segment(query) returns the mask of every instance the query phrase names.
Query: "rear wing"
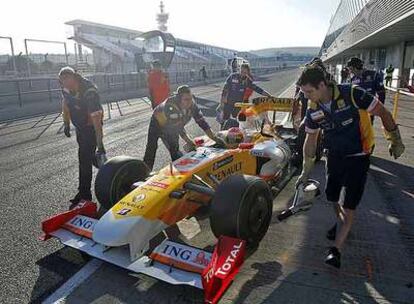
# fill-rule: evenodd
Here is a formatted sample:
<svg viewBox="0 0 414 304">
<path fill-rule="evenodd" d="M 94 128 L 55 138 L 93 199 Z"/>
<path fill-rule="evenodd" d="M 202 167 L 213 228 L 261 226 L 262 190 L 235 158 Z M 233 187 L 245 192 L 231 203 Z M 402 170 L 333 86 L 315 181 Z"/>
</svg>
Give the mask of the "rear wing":
<svg viewBox="0 0 414 304">
<path fill-rule="evenodd" d="M 294 102 L 294 98 L 289 98 L 267 97 L 257 97 L 252 100 L 252 103 L 235 103 L 235 107 L 241 108 L 246 110 L 245 111 L 251 112 L 255 114 L 259 114 L 263 112 L 271 111 L 282 112 L 288 112 L 288 113 L 292 112 Z"/>
</svg>

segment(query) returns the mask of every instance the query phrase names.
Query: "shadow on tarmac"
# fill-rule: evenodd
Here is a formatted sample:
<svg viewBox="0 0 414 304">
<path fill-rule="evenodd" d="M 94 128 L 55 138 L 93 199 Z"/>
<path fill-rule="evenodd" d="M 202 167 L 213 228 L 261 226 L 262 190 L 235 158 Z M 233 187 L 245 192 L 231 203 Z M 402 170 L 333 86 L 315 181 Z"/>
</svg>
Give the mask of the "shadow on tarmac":
<svg viewBox="0 0 414 304">
<path fill-rule="evenodd" d="M 293 217 L 281 223 L 275 219 L 277 212 L 273 214 L 272 226 L 269 228 L 272 242 L 279 243 L 282 250 L 275 249 L 273 261 L 253 263 L 252 268 L 259 270 L 241 287 L 234 303 L 306 303 L 310 304 L 325 303 L 414 303 L 413 284 L 414 276 L 411 271 L 413 262 L 414 250 L 408 255 L 406 247 L 414 247 L 414 236 L 411 236 L 411 242 L 402 246 L 399 242 L 401 228 L 387 219 L 387 206 L 370 179 L 370 189 L 366 190 L 357 213 L 357 218 L 342 253 L 342 267 L 339 271 L 325 265 L 323 261 L 326 249 L 333 244 L 325 238 L 325 234 L 333 222 L 332 208 L 327 204 L 324 194 L 315 202 L 311 210 Z M 414 169 L 385 160 L 373 157 L 373 163 L 390 172 L 397 174 L 403 170 L 414 178 Z M 321 162 L 312 177 L 321 182 L 321 190 L 325 182 L 323 167 L 325 163 Z M 413 186 L 392 184 L 393 190 L 401 193 L 405 191 L 413 193 Z M 381 178 L 385 184 L 390 180 L 387 176 Z M 297 237 L 303 240 L 296 243 Z M 267 253 L 272 257 L 272 252 Z M 414 185 L 410 179 L 410 185 Z M 283 261 L 281 265 L 278 261 Z"/>
<path fill-rule="evenodd" d="M 32 290 L 30 302 L 34 304 L 40 303 L 47 298 L 47 296 L 53 292 L 69 279 L 73 275 L 82 268 L 82 267 L 89 258 L 88 256 L 82 254 L 78 251 L 69 247 L 63 247 L 63 248 L 37 261 L 36 263 L 39 267 L 39 275 Z M 48 289 L 44 289 L 46 285 Z"/>
</svg>

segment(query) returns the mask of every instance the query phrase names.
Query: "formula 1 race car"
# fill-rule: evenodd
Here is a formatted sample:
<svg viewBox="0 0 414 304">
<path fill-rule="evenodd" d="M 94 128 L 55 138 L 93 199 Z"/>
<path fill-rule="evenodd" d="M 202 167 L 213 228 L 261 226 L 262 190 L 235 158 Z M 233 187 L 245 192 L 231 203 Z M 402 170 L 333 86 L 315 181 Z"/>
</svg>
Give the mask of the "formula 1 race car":
<svg viewBox="0 0 414 304">
<path fill-rule="evenodd" d="M 290 179 L 295 170 L 291 160 L 295 144 L 294 132 L 281 126 L 266 125 L 265 118 L 260 122 L 261 114 L 268 111 L 290 112 L 292 99 L 272 98 L 256 98 L 253 104 L 239 104 L 247 117 L 238 127 L 219 132 L 227 147 L 220 147 L 214 142 L 205 137 L 196 138 L 197 149 L 171 163 L 152 176 L 143 162 L 132 157 L 120 156 L 112 158 L 100 169 L 95 182 L 95 193 L 102 209 L 107 210 L 102 216 L 98 216 L 97 204 L 85 200 L 73 209 L 45 220 L 42 224 L 43 238 L 55 237 L 66 245 L 98 258 L 135 272 L 142 273 L 173 284 L 185 284 L 204 289 L 206 302 L 215 303 L 229 284 L 242 263 L 246 246 L 257 246 L 267 232 L 272 216 L 273 197 L 271 188 L 279 188 Z M 201 209 L 208 213 L 212 231 L 218 240 L 213 253 L 166 239 L 154 247 L 150 242 L 166 229 L 184 219 L 195 215 Z"/>
</svg>

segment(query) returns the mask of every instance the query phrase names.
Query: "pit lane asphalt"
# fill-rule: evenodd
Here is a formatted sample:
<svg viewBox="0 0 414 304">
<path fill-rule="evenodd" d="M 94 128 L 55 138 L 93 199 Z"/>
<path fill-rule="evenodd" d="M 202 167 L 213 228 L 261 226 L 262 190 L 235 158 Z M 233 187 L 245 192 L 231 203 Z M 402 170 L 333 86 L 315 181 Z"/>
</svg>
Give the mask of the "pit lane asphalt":
<svg viewBox="0 0 414 304">
<path fill-rule="evenodd" d="M 62 134 L 62 120 L 59 114 L 50 114 L 9 122 L 0 122 L 0 161 L 1 213 L 0 280 L 1 284 L 0 295 L 0 303 L 17 303 L 40 302 L 77 272 L 87 261 L 77 252 L 69 248 L 65 248 L 56 240 L 42 242 L 36 239 L 40 234 L 40 223 L 43 218 L 67 209 L 68 205 L 67 201 L 76 193 L 77 183 L 77 148 L 74 131 L 70 140 Z M 106 148 L 108 156 L 127 155 L 142 157 L 144 153 L 148 124 L 151 111 L 144 99 L 134 99 L 105 106 L 106 118 L 104 127 Z M 195 87 L 194 92 L 203 111 L 212 125 L 217 128 L 214 118 L 215 110 L 221 91 L 221 83 Z M 299 70 L 288 70 L 271 75 L 258 77 L 258 83 L 267 90 L 275 95 L 279 94 L 295 80 Z M 170 158 L 164 146 L 160 143 L 155 166 L 159 168 Z M 200 135 L 200 130 L 192 123 L 186 129 L 194 135 Z M 108 111 L 111 107 L 111 119 L 108 119 Z"/>
</svg>

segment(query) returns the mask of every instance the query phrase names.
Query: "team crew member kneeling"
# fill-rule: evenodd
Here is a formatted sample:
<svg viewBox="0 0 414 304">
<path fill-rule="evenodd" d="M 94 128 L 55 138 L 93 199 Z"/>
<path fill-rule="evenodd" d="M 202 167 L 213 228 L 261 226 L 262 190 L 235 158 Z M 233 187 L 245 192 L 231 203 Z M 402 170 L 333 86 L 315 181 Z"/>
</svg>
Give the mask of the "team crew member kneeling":
<svg viewBox="0 0 414 304">
<path fill-rule="evenodd" d="M 336 242 L 330 249 L 324 263 L 340 268 L 340 253 L 354 220 L 355 210 L 362 196 L 364 189 L 370 162 L 370 155 L 374 142 L 374 135 L 372 126 L 370 122 L 369 114 L 380 117 L 389 141 L 389 153 L 396 159 L 403 153 L 405 149 L 400 136 L 399 130 L 390 113 L 383 105 L 378 98 L 368 93 L 360 87 L 349 84 L 336 85 L 327 82 L 324 72 L 319 67 L 311 66 L 303 71 L 297 83 L 308 99 L 309 103 L 305 118 L 305 129 L 307 133 L 303 149 L 304 156 L 303 169 L 297 181 L 297 185 L 306 181 L 313 167 L 318 133 L 323 128 L 324 134 L 325 146 L 328 150 L 326 172 L 326 196 L 328 201 L 332 202 L 338 222 L 327 232 L 327 238 Z M 339 204 L 340 193 L 343 187 L 345 192 L 343 205 Z"/>
<path fill-rule="evenodd" d="M 103 141 L 103 133 L 102 129 L 103 121 L 103 110 L 100 102 L 100 98 L 96 86 L 69 67 L 64 67 L 59 73 L 59 80 L 61 84 L 63 98 L 62 103 L 64 127 L 64 134 L 70 138 L 70 120 L 76 129 L 76 137 L 79 147 L 78 151 L 79 165 L 79 181 L 78 194 L 70 201 L 73 205 L 77 204 L 80 200 L 91 200 L 92 196 L 91 192 L 92 168 L 93 164 L 98 167 L 104 163 L 106 159 Z"/>
<path fill-rule="evenodd" d="M 151 171 L 154 164 L 156 153 L 158 146 L 158 140 L 160 137 L 168 150 L 173 161 L 183 156 L 179 149 L 179 136 L 183 139 L 190 148 L 195 149 L 195 144 L 187 134 L 184 127 L 193 117 L 195 121 L 206 134 L 206 135 L 217 142 L 223 143 L 212 131 L 209 125 L 206 121 L 197 105 L 193 100 L 193 96 L 189 87 L 185 85 L 178 88 L 176 94 L 163 102 L 156 107 L 152 115 L 149 127 L 147 143 L 144 160 Z"/>
</svg>

